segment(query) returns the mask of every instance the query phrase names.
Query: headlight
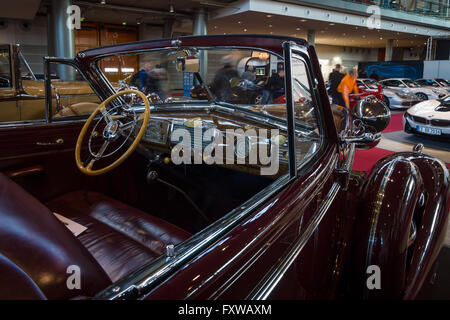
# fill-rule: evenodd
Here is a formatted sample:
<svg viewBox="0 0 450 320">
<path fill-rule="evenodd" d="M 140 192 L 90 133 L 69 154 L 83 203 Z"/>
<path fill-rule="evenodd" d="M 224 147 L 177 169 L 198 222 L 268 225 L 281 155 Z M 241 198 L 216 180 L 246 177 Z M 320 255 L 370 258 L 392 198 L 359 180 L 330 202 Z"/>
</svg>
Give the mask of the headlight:
<svg viewBox="0 0 450 320">
<path fill-rule="evenodd" d="M 397 93 L 396 91 L 396 95 L 400 97 L 401 98 L 405 99 L 408 98 L 408 94 L 404 93 Z"/>
</svg>

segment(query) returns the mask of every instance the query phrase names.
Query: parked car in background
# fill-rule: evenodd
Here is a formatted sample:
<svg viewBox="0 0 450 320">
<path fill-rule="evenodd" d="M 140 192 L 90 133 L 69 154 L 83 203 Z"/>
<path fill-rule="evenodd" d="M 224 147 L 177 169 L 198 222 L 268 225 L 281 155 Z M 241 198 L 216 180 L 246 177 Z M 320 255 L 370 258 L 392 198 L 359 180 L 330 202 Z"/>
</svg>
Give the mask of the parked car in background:
<svg viewBox="0 0 450 320">
<path fill-rule="evenodd" d="M 381 85 L 375 82 L 375 83 L 368 81 L 372 79 L 360 78 L 362 79 L 357 79 L 357 84 L 359 92 L 359 94 L 351 94 L 350 97 L 350 105 L 352 109 L 356 104 L 358 101 L 367 96 L 372 95 L 376 97 L 379 101 L 385 102 L 385 98 L 383 93 L 383 89 Z"/>
<path fill-rule="evenodd" d="M 386 88 L 392 88 L 396 89 L 401 88 L 407 91 L 415 94 L 419 100 L 437 99 L 446 95 L 439 90 L 435 90 L 430 87 L 423 87 L 416 83 L 412 80 L 405 78 L 392 78 L 390 79 L 386 79 L 379 82 Z"/>
<path fill-rule="evenodd" d="M 362 78 L 357 81 L 361 82 L 372 91 L 379 91 L 378 86 L 382 86 L 382 91 L 383 97 L 382 101 L 391 109 L 401 109 L 408 108 L 414 105 L 420 101 L 415 94 L 404 89 L 400 88 L 386 88 L 380 83 L 375 80 L 367 78 Z"/>
<path fill-rule="evenodd" d="M 46 117 L 45 110 L 45 94 L 44 81 L 34 74 L 20 50 L 20 45 L 0 44 L 0 122 L 15 121 L 41 121 Z M 53 101 L 55 108 L 53 116 L 61 116 L 60 112 L 65 108 L 64 115 L 91 112 L 95 109 L 96 105 L 99 101 L 98 97 L 94 93 L 88 83 L 76 72 L 66 73 L 64 69 L 54 70 L 50 73 L 52 79 L 51 84 Z M 68 77 L 65 80 L 62 76 L 63 74 Z M 66 106 L 70 108 L 65 109 Z"/>
<path fill-rule="evenodd" d="M 404 131 L 410 133 L 432 136 L 445 137 L 446 139 L 450 139 L 450 95 L 448 95 L 442 99 L 422 101 L 408 110 L 404 115 L 403 119 Z"/>
<path fill-rule="evenodd" d="M 450 82 L 444 79 L 440 78 L 438 78 L 422 79 L 424 78 L 415 80 L 415 82 L 422 86 L 427 86 L 435 88 L 441 88 L 450 92 Z"/>
</svg>

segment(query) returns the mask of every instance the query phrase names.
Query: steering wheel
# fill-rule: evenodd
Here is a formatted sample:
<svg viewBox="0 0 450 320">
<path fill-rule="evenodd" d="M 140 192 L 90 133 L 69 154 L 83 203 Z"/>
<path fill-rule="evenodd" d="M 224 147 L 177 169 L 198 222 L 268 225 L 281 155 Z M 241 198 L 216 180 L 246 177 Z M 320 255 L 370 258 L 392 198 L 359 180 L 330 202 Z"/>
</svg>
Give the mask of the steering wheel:
<svg viewBox="0 0 450 320">
<path fill-rule="evenodd" d="M 130 90 L 124 90 L 112 95 L 100 104 L 87 120 L 80 133 L 76 144 L 75 155 L 76 164 L 80 171 L 87 175 L 93 176 L 103 174 L 112 170 L 122 163 L 127 158 L 128 158 L 138 145 L 147 127 L 150 115 L 150 108 L 148 99 L 141 91 L 129 89 Z M 120 105 L 107 110 L 106 107 L 109 103 L 120 96 L 130 94 L 135 94 L 141 97 L 145 105 L 145 109 L 144 113 L 138 116 L 133 109 L 126 105 Z M 116 160 L 111 164 L 105 167 L 94 170 L 93 166 L 95 162 L 103 158 L 110 156 L 122 148 L 131 136 L 131 133 L 135 131 L 137 124 L 139 120 L 143 120 L 142 125 L 138 133 L 135 135 L 134 140 L 125 152 Z M 85 162 L 81 162 L 81 148 L 83 140 L 88 129 L 93 120 L 100 111 L 102 116 L 97 122 L 91 132 L 88 145 L 90 154 L 88 158 Z M 92 143 L 92 139 L 101 136 L 104 141 L 98 152 L 93 152 Z M 120 136 L 126 139 L 113 151 L 105 153 L 110 143 L 117 140 Z M 102 134 L 97 133 L 96 128 L 103 121 L 107 122 Z M 130 118 L 130 115 L 132 119 L 126 123 L 122 123 L 122 119 Z"/>
</svg>

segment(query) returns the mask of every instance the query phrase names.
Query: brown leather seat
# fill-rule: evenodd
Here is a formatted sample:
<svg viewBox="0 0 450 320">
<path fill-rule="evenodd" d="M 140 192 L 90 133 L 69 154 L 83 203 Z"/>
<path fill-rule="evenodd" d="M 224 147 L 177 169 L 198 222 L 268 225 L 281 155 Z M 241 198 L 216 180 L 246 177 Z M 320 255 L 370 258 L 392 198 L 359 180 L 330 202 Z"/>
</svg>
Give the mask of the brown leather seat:
<svg viewBox="0 0 450 320">
<path fill-rule="evenodd" d="M 167 222 L 100 194 L 86 191 L 77 191 L 62 196 L 49 202 L 46 207 L 5 176 L 0 173 L 0 299 L 22 298 L 27 299 L 39 298 L 60 299 L 74 298 L 78 296 L 92 296 L 115 281 L 163 253 L 167 244 L 171 243 L 176 244 L 189 237 L 189 233 Z M 76 237 L 54 216 L 50 210 L 85 226 L 86 230 Z M 71 265 L 79 266 L 81 273 L 81 289 L 68 289 L 66 282 L 70 275 L 66 270 Z"/>
</svg>

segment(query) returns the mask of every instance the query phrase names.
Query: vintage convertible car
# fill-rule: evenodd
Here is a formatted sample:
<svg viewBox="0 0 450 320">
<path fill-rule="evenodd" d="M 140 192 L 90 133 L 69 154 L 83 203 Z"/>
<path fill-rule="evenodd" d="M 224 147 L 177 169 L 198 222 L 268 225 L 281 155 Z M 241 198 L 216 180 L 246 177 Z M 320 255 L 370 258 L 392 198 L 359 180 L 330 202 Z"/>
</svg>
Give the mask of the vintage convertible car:
<svg viewBox="0 0 450 320">
<path fill-rule="evenodd" d="M 20 121 L 44 119 L 45 115 L 45 106 L 44 81 L 34 74 L 20 50 L 20 45 L 4 45 L 0 44 L 0 122 L 13 121 Z M 61 73 L 61 77 L 55 78 L 52 82 L 52 95 L 54 102 L 54 110 L 55 116 L 59 116 L 73 114 L 73 110 L 84 110 L 92 113 L 94 104 L 100 102 L 97 95 L 93 92 L 90 86 L 78 76 L 76 72 L 69 74 Z M 62 108 L 65 108 L 63 115 Z M 119 84 L 115 84 L 116 89 Z M 71 107 L 75 104 L 75 108 Z"/>
<path fill-rule="evenodd" d="M 0 129 L 0 299 L 312 299 L 365 298 L 413 299 L 420 297 L 433 279 L 436 258 L 442 246 L 449 212 L 449 171 L 441 161 L 422 153 L 419 146 L 410 152 L 397 153 L 379 160 L 368 174 L 352 171 L 355 148 L 369 148 L 377 144 L 390 116 L 388 108 L 372 96 L 366 97 L 349 113 L 340 107 L 330 106 L 314 47 L 298 38 L 256 35 L 228 35 L 224 36 L 189 36 L 171 39 L 130 43 L 79 52 L 75 59 L 45 58 L 46 118 L 40 121 L 2 123 Z M 284 62 L 286 91 L 284 104 L 257 105 L 227 102 L 226 86 L 222 101 L 209 91 L 207 86 L 217 73 L 227 72 L 245 57 L 268 56 L 270 67 Z M 99 66 L 103 58 L 135 54 L 140 64 L 151 62 L 167 72 L 167 80 L 153 83 L 159 94 L 147 94 L 125 87 L 116 91 Z M 51 72 L 76 69 L 102 101 L 92 113 L 54 117 Z M 208 100 L 195 100 L 190 95 L 173 97 L 192 74 L 193 84 L 203 86 L 208 93 Z M 380 271 L 374 284 L 369 278 L 374 267 Z M 226 68 L 219 63 L 223 56 L 232 61 Z"/>
</svg>

